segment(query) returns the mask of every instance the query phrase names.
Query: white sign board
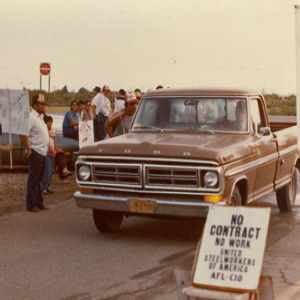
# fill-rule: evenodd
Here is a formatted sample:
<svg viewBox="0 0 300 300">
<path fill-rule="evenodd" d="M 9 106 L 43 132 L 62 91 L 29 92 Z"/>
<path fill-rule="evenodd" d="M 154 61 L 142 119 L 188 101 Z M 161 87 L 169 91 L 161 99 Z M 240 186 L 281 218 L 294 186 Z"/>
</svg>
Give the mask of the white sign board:
<svg viewBox="0 0 300 300">
<path fill-rule="evenodd" d="M 261 271 L 269 224 L 270 216 L 270 208 L 234 207 L 220 207 L 216 206 L 210 208 L 207 218 L 202 239 L 200 248 L 197 254 L 193 280 L 193 285 L 211 288 L 215 287 L 218 289 L 244 291 L 252 291 L 257 290 Z"/>
<path fill-rule="evenodd" d="M 90 145 L 94 143 L 94 139 L 93 124 L 93 120 L 88 120 L 90 121 L 80 121 L 79 124 L 79 148 L 82 148 L 83 146 Z"/>
<path fill-rule="evenodd" d="M 29 135 L 29 90 L 14 90 L 0 89 L 0 120 L 2 127 L 3 132 L 9 133 L 11 127 L 11 133 L 22 135 Z"/>
</svg>

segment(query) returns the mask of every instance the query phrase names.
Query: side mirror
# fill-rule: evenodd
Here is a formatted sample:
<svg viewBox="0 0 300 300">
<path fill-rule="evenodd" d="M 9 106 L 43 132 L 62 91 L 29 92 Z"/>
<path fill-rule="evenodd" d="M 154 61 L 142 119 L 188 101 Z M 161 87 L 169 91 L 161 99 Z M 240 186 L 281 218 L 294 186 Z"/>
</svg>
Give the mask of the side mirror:
<svg viewBox="0 0 300 300">
<path fill-rule="evenodd" d="M 263 136 L 267 136 L 271 134 L 271 130 L 270 127 L 261 127 L 260 126 L 259 131 L 258 133 Z"/>
</svg>

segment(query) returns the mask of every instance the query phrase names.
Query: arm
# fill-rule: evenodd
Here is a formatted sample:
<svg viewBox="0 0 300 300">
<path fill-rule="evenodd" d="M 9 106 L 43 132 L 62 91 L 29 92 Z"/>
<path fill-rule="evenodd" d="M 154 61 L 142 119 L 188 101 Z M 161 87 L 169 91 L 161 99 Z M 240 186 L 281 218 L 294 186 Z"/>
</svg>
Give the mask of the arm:
<svg viewBox="0 0 300 300">
<path fill-rule="evenodd" d="M 78 126 L 78 122 L 74 121 L 74 119 L 72 118 L 70 118 L 68 119 L 70 123 L 73 127 Z"/>
<path fill-rule="evenodd" d="M 96 105 L 93 105 L 92 108 L 92 110 L 94 118 L 97 118 L 96 111 Z"/>
<path fill-rule="evenodd" d="M 29 148 L 28 137 L 26 135 L 22 135 L 20 136 L 21 138 L 22 143 L 27 151 L 28 156 L 29 158 L 32 154 L 32 151 L 30 147 Z"/>
<path fill-rule="evenodd" d="M 105 124 L 105 128 L 107 132 L 110 137 L 114 137 L 114 131 L 113 133 L 112 126 L 113 126 L 110 121 L 111 120 L 107 120 Z"/>
<path fill-rule="evenodd" d="M 0 150 L 7 151 L 7 152 L 11 152 L 13 148 L 14 147 L 10 144 L 6 145 L 0 145 Z"/>
</svg>

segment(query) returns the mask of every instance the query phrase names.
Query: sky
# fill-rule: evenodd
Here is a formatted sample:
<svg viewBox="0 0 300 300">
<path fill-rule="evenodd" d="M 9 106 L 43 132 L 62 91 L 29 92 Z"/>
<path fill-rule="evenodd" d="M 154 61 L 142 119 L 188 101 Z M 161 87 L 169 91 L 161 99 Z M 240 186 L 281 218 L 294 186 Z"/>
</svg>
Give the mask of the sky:
<svg viewBox="0 0 300 300">
<path fill-rule="evenodd" d="M 82 87 L 92 90 L 96 86 L 109 85 L 113 91 L 123 88 L 129 91 L 139 87 L 143 92 L 159 85 L 172 88 L 183 87 L 241 87 L 260 88 L 266 93 L 274 93 L 288 95 L 296 93 L 296 71 L 295 18 L 294 5 L 300 2 L 288 0 L 115 0 L 25 0 L 0 0 L 0 89 L 39 89 L 40 85 L 39 65 L 43 62 L 51 63 L 50 90 L 60 89 L 66 85 L 69 91 L 77 91 Z M 48 76 L 42 76 L 42 88 L 48 90 Z"/>
</svg>

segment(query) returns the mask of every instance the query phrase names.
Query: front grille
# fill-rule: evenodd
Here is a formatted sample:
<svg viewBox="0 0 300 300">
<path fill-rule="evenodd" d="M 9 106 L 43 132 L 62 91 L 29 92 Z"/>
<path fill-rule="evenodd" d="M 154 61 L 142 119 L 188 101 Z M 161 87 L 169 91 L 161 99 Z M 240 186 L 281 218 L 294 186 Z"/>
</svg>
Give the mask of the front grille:
<svg viewBox="0 0 300 300">
<path fill-rule="evenodd" d="M 178 187 L 197 188 L 200 186 L 198 173 L 197 169 L 190 169 L 172 168 L 166 167 L 146 166 L 146 186 L 155 186 Z"/>
<path fill-rule="evenodd" d="M 120 191 L 120 192 L 133 191 L 139 193 L 148 193 L 153 194 L 157 193 L 172 194 L 201 195 L 209 193 L 219 193 L 223 191 L 224 187 L 224 182 L 221 167 L 210 166 L 206 165 L 198 165 L 192 166 L 188 164 L 184 165 L 180 164 L 171 163 L 166 160 L 165 162 L 135 161 L 134 163 L 130 160 L 118 160 L 117 156 L 113 161 L 100 161 L 99 157 L 93 162 L 81 158 L 76 164 L 78 166 L 84 164 L 90 166 L 93 174 L 88 181 L 78 180 L 79 185 L 87 185 L 96 189 L 107 190 L 115 192 Z M 219 178 L 217 186 L 212 187 L 205 186 L 204 176 L 207 171 L 217 172 Z"/>
<path fill-rule="evenodd" d="M 96 183 L 111 184 L 115 184 L 136 185 L 141 185 L 141 181 L 140 166 L 124 165 L 105 165 L 107 164 L 100 165 L 96 164 L 98 165 L 94 165 L 93 172 L 94 180 Z"/>
</svg>

